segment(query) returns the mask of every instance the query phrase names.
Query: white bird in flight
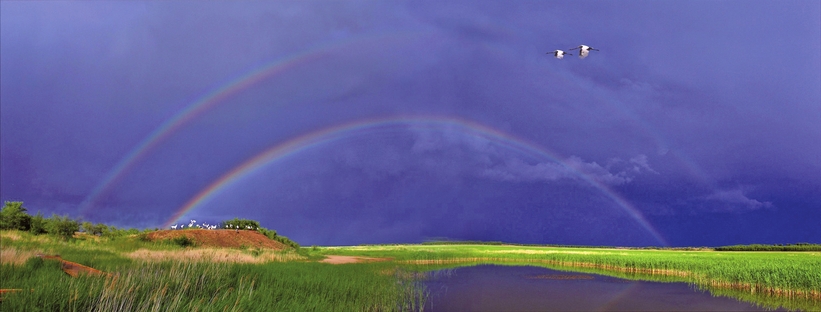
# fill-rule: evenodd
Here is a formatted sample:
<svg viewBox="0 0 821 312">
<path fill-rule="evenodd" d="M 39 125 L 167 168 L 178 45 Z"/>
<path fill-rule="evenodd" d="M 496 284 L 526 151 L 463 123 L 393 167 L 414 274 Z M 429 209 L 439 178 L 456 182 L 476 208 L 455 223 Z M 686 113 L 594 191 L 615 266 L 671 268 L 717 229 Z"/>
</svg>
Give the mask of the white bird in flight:
<svg viewBox="0 0 821 312">
<path fill-rule="evenodd" d="M 589 52 L 589 51 L 593 50 L 594 51 L 600 51 L 597 49 L 595 49 L 589 46 L 583 45 L 581 45 L 578 47 L 570 49 L 571 50 L 580 49 L 579 58 L 583 59 L 588 56 Z"/>
<path fill-rule="evenodd" d="M 560 50 L 556 50 L 551 52 L 546 52 L 546 54 L 553 54 L 557 59 L 561 59 L 565 56 L 563 55 L 573 55 Z"/>
</svg>

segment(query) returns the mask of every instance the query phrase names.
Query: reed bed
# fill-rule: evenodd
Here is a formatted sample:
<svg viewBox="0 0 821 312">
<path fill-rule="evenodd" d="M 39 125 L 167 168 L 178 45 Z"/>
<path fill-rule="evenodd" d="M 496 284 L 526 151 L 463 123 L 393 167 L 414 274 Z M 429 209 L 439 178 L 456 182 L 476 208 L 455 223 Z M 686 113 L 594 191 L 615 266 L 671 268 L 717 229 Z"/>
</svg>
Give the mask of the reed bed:
<svg viewBox="0 0 821 312">
<path fill-rule="evenodd" d="M 378 264 L 355 264 L 339 266 L 318 263 L 288 262 L 257 264 L 201 262 L 140 262 L 132 264 L 130 268 L 111 277 L 82 276 L 74 279 L 62 273 L 55 261 L 32 258 L 20 267 L 4 263 L 0 277 L 4 282 L 4 287 L 19 289 L 32 289 L 32 292 L 20 292 L 7 296 L 0 306 L 3 311 L 177 311 L 181 310 L 202 311 L 300 311 L 308 310 L 335 311 L 392 311 L 419 310 L 424 306 L 425 292 L 415 280 L 402 278 L 401 274 L 385 275 L 386 266 Z"/>
<path fill-rule="evenodd" d="M 426 275 L 420 273 L 442 267 L 457 267 L 478 264 L 534 265 L 576 272 L 589 272 L 631 279 L 690 283 L 719 294 L 725 294 L 771 308 L 785 307 L 790 309 L 821 310 L 821 252 L 722 252 L 698 250 L 644 250 L 609 248 L 575 248 L 487 245 L 396 245 L 306 248 L 289 252 L 246 249 L 183 248 L 168 244 L 144 242 L 135 237 L 93 239 L 65 241 L 14 231 L 0 231 L 0 288 L 30 290 L 5 294 L 0 310 L 97 311 L 126 309 L 140 311 L 176 310 L 228 311 L 253 310 L 349 310 L 366 311 L 419 310 L 424 306 L 426 291 L 418 282 Z M 113 278 L 88 276 L 72 279 L 60 270 L 58 262 L 34 257 L 37 253 L 58 254 L 63 258 L 114 274 Z M 342 255 L 392 259 L 394 261 L 337 265 L 315 263 L 324 255 Z"/>
<path fill-rule="evenodd" d="M 639 250 L 608 248 L 572 248 L 472 245 L 393 245 L 389 246 L 359 246 L 348 248 L 321 248 L 319 253 L 374 257 L 385 257 L 416 264 L 438 264 L 484 262 L 490 263 L 505 262 L 540 263 L 581 268 L 585 267 L 602 269 L 613 272 L 678 276 L 683 281 L 704 286 L 742 289 L 774 296 L 799 297 L 821 301 L 821 253 L 815 252 L 725 252 L 703 251 Z"/>
<path fill-rule="evenodd" d="M 140 241 L 139 237 L 63 240 L 16 231 L 1 231 L 3 261 L 0 265 L 0 288 L 28 290 L 5 293 L 0 306 L 1 311 L 110 311 L 115 310 L 148 311 L 188 310 L 203 311 L 326 311 L 414 311 L 423 308 L 426 294 L 423 286 L 408 274 L 396 269 L 396 264 L 373 263 L 351 264 L 340 266 L 310 262 L 322 256 L 306 256 L 296 251 L 279 251 L 256 249 L 183 248 L 170 244 Z M 37 253 L 56 255 L 112 274 L 111 278 L 83 275 L 73 278 L 64 273 L 58 261 L 38 258 Z"/>
<path fill-rule="evenodd" d="M 0 264 L 6 264 L 21 265 L 31 258 L 37 255 L 42 253 L 42 251 L 34 250 L 22 250 L 17 248 L 11 247 L 4 247 L 0 249 Z"/>
<path fill-rule="evenodd" d="M 662 282 L 689 282 L 688 278 L 675 275 L 662 275 L 631 270 L 614 270 L 610 268 L 597 268 L 589 266 L 579 266 L 571 267 L 566 264 L 560 265 L 537 261 L 520 262 L 507 259 L 499 261 L 484 259 L 474 262 L 451 259 L 446 261 L 428 261 L 421 264 L 414 261 L 406 261 L 409 266 L 405 269 L 416 272 L 423 278 L 452 274 L 456 268 L 488 264 L 512 266 L 537 266 L 559 271 L 604 275 L 630 280 Z M 787 309 L 793 311 L 816 311 L 821 310 L 821 301 L 805 296 L 782 296 L 750 291 L 751 290 L 735 287 L 717 287 L 710 284 L 700 284 L 689 283 L 701 291 L 708 291 L 713 296 L 727 297 L 751 303 L 759 307 L 769 310 Z"/>
</svg>

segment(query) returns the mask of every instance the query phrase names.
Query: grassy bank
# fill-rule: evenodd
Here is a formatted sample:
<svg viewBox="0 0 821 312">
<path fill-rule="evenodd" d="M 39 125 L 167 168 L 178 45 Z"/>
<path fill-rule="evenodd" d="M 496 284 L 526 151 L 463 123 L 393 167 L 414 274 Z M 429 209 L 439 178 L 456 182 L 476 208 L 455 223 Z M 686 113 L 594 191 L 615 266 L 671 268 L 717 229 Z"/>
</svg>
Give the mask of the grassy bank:
<svg viewBox="0 0 821 312">
<path fill-rule="evenodd" d="M 132 264 L 113 278 L 86 276 L 72 279 L 61 271 L 56 261 L 33 258 L 21 266 L 3 265 L 0 277 L 3 281 L 3 287 L 27 290 L 7 296 L 0 306 L 4 311 L 176 311 L 184 310 L 199 311 L 372 311 L 411 310 L 423 303 L 423 297 L 411 281 L 397 284 L 397 276 L 382 273 L 390 270 L 377 264 L 359 264 L 343 266 L 300 262 L 274 262 L 261 265 L 199 262 L 182 263 L 162 262 L 158 263 L 142 262 Z"/>
<path fill-rule="evenodd" d="M 601 269 L 606 271 L 653 275 L 676 276 L 678 280 L 704 286 L 743 290 L 785 297 L 804 297 L 821 301 L 821 252 L 739 252 L 618 249 L 610 248 L 569 248 L 481 245 L 396 245 L 392 246 L 365 246 L 321 248 L 318 253 L 392 258 L 396 261 L 423 264 L 440 264 L 466 262 L 506 262 L 539 263 L 568 267 Z"/>
<path fill-rule="evenodd" d="M 546 247 L 494 245 L 401 245 L 303 248 L 283 251 L 242 248 L 185 248 L 171 242 L 146 242 L 137 235 L 117 238 L 82 236 L 68 241 L 14 231 L 0 231 L 0 270 L 0 288 L 24 290 L 5 295 L 1 310 L 76 310 L 97 311 L 127 308 L 133 310 L 193 310 L 216 311 L 263 310 L 415 310 L 421 308 L 427 295 L 417 279 L 426 275 L 413 273 L 479 264 L 535 265 L 560 270 L 594 273 L 629 279 L 668 282 L 689 282 L 714 293 L 752 302 L 764 307 L 809 310 L 821 310 L 821 252 L 759 252 L 696 250 L 672 250 Z M 77 262 L 114 274 L 116 278 L 90 276 L 71 278 L 61 271 L 58 262 L 34 257 L 37 253 L 60 254 L 64 260 Z M 389 258 L 393 261 L 339 265 L 316 263 L 325 255 L 342 255 Z"/>
<path fill-rule="evenodd" d="M 184 248 L 168 242 L 144 242 L 137 236 L 112 239 L 79 236 L 79 239 L 65 240 L 14 231 L 2 231 L 0 235 L 0 288 L 24 290 L 4 295 L 0 310 L 7 311 L 171 311 L 184 310 L 207 311 L 374 311 L 417 310 L 424 302 L 423 288 L 396 269 L 396 265 L 387 263 L 368 263 L 337 266 L 315 262 L 295 251 L 273 251 L 253 249 L 226 249 Z M 63 272 L 57 260 L 46 260 L 36 257 L 37 253 L 61 255 L 63 259 L 84 264 L 114 274 L 112 278 L 97 276 L 70 277 Z"/>
</svg>

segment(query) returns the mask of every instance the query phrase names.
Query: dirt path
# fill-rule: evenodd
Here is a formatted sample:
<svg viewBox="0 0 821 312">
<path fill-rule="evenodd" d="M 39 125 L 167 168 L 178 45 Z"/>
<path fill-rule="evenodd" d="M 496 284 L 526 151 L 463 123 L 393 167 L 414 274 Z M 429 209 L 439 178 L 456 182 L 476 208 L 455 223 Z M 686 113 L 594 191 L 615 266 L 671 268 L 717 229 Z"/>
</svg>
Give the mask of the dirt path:
<svg viewBox="0 0 821 312">
<path fill-rule="evenodd" d="M 81 264 L 65 260 L 64 260 L 59 256 L 50 256 L 41 254 L 37 256 L 46 259 L 55 259 L 60 261 L 62 265 L 61 267 L 63 271 L 73 277 L 76 277 L 83 273 L 91 275 L 101 275 L 110 276 L 110 274 Z"/>
<path fill-rule="evenodd" d="M 388 261 L 392 259 L 388 258 L 375 258 L 355 256 L 327 255 L 325 259 L 319 261 L 323 263 L 336 264 L 343 264 L 365 262 L 373 262 Z"/>
<path fill-rule="evenodd" d="M 6 294 L 11 294 L 15 293 L 20 292 L 23 290 L 21 289 L 0 289 L 0 302 L 2 302 Z M 32 290 L 33 292 L 33 289 Z"/>
</svg>

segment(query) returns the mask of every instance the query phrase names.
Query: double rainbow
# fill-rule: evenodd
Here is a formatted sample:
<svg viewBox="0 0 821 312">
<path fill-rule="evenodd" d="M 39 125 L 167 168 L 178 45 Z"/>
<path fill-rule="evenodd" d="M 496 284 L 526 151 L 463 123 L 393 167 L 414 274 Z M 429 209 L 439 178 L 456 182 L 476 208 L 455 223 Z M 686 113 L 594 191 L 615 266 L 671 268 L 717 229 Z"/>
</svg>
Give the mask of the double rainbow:
<svg viewBox="0 0 821 312">
<path fill-rule="evenodd" d="M 167 120 L 144 139 L 118 162 L 80 204 L 80 214 L 85 215 L 93 209 L 100 197 L 134 168 L 137 163 L 160 144 L 185 125 L 220 104 L 226 99 L 251 87 L 261 82 L 305 64 L 311 63 L 324 58 L 345 47 L 355 46 L 374 43 L 399 42 L 403 44 L 412 44 L 421 38 L 427 38 L 426 34 L 409 32 L 407 33 L 383 33 L 353 38 L 319 46 L 293 55 L 260 65 L 223 84 L 197 99 L 171 118 Z"/>
</svg>

